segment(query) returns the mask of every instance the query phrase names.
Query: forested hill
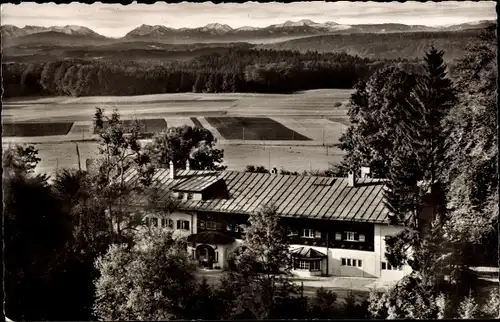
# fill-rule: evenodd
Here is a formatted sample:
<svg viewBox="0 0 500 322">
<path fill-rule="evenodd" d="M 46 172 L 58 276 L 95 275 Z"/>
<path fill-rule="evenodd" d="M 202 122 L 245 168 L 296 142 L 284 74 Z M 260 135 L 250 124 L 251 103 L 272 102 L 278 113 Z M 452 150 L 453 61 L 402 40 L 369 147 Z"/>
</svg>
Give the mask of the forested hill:
<svg viewBox="0 0 500 322">
<path fill-rule="evenodd" d="M 341 34 L 314 36 L 258 46 L 258 48 L 307 51 L 313 48 L 319 52 L 345 52 L 350 54 L 373 59 L 394 59 L 401 58 L 412 59 L 422 57 L 427 49 L 432 45 L 445 51 L 445 61 L 449 62 L 462 57 L 467 51 L 467 46 L 478 42 L 478 35 L 483 29 L 469 29 L 471 30 L 451 31 L 421 32 L 387 33 L 375 33 Z"/>
<path fill-rule="evenodd" d="M 394 61 L 372 60 L 342 53 L 328 53 L 264 50 L 237 49 L 218 53 L 208 54 L 186 61 L 147 62 L 79 60 L 65 60 L 42 63 L 11 63 L 2 65 L 3 75 L 4 97 L 52 95 L 87 96 L 110 95 L 136 95 L 160 93 L 192 92 L 252 92 L 285 93 L 301 90 L 324 88 L 352 88 L 357 81 L 368 77 L 377 69 Z M 419 64 L 415 61 L 397 61 L 412 67 Z"/>
</svg>

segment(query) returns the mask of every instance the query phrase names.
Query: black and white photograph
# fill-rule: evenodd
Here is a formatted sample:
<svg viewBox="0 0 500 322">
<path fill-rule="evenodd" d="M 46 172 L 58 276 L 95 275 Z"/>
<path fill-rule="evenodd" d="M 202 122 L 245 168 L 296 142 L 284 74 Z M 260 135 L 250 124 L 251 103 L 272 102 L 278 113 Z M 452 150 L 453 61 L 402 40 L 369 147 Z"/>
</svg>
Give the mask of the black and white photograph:
<svg viewBox="0 0 500 322">
<path fill-rule="evenodd" d="M 310 2 L 158 2 L 150 4 L 135 1 L 127 3 L 46 3 L 26 2 L 1 4 L 2 170 L 3 229 L 3 313 L 6 321 L 98 321 L 363 319 L 500 319 L 500 228 L 499 217 L 497 3 L 493 1 Z"/>
</svg>

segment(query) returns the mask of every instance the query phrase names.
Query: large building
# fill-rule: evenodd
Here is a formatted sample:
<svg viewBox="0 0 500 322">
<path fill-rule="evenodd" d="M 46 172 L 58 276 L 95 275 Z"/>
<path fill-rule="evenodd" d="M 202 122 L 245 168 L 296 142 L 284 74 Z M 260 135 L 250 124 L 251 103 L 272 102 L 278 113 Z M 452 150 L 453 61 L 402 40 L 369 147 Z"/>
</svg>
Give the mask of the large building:
<svg viewBox="0 0 500 322">
<path fill-rule="evenodd" d="M 389 225 L 388 213 L 383 201 L 384 180 L 363 177 L 356 179 L 353 175 L 343 178 L 238 172 L 234 171 L 200 171 L 185 169 L 174 169 L 171 164 L 170 169 L 158 169 L 154 175 L 152 186 L 157 188 L 159 198 L 176 198 L 177 210 L 168 214 L 160 209 L 147 213 L 147 223 L 153 227 L 174 229 L 175 233 L 187 236 L 190 252 L 200 263 L 211 267 L 225 269 L 230 267 L 235 250 L 240 246 L 250 215 L 260 210 L 266 205 L 273 204 L 286 227 L 294 260 L 293 274 L 304 276 L 314 275 L 364 277 L 379 278 L 383 280 L 396 280 L 411 272 L 410 267 L 394 268 L 385 259 L 385 237 L 397 232 L 402 228 Z M 139 175 L 134 169 L 126 173 L 126 182 L 136 184 Z M 140 208 L 146 200 L 137 200 L 132 203 Z"/>
</svg>

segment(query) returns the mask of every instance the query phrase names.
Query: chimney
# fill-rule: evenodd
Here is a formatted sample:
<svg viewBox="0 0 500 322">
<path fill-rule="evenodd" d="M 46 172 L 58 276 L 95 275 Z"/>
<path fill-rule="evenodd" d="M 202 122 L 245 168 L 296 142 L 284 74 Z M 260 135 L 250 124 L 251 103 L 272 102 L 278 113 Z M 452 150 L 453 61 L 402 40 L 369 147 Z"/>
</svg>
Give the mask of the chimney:
<svg viewBox="0 0 500 322">
<path fill-rule="evenodd" d="M 370 168 L 368 167 L 361 167 L 361 178 L 368 178 L 370 173 Z"/>
<path fill-rule="evenodd" d="M 175 170 L 174 165 L 172 159 L 169 163 L 170 169 L 169 173 L 170 179 L 175 179 Z"/>
<path fill-rule="evenodd" d="M 278 171 L 276 167 L 273 167 L 271 171 L 271 174 L 278 174 Z"/>
<path fill-rule="evenodd" d="M 186 170 L 189 171 L 190 169 L 190 163 L 188 159 L 186 162 Z"/>
<path fill-rule="evenodd" d="M 348 186 L 350 187 L 354 187 L 355 185 L 355 175 L 353 171 L 349 171 L 348 174 Z"/>
</svg>

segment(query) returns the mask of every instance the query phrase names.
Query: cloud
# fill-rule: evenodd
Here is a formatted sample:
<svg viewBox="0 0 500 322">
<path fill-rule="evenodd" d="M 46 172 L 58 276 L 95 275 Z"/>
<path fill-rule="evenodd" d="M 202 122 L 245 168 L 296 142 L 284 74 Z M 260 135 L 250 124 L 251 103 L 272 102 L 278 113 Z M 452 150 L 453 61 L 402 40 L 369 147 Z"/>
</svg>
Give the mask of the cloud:
<svg viewBox="0 0 500 322">
<path fill-rule="evenodd" d="M 176 28 L 185 27 L 196 27 L 214 22 L 225 23 L 235 27 L 247 25 L 260 27 L 289 20 L 309 19 L 320 22 L 331 21 L 348 24 L 379 23 L 399 23 L 429 25 L 449 24 L 488 19 L 496 19 L 495 2 L 491 1 L 471 2 L 395 2 L 387 3 L 365 2 L 323 2 L 272 3 L 259 4 L 255 2 L 214 4 L 210 2 L 200 3 L 181 3 L 177 4 L 157 3 L 151 5 L 134 3 L 129 5 L 95 3 L 91 5 L 75 3 L 60 5 L 52 3 L 38 4 L 34 3 L 8 4 L 2 5 L 2 24 L 27 25 L 41 25 L 45 26 L 73 24 L 83 25 L 107 36 L 119 37 L 141 24 L 160 24 Z"/>
</svg>

